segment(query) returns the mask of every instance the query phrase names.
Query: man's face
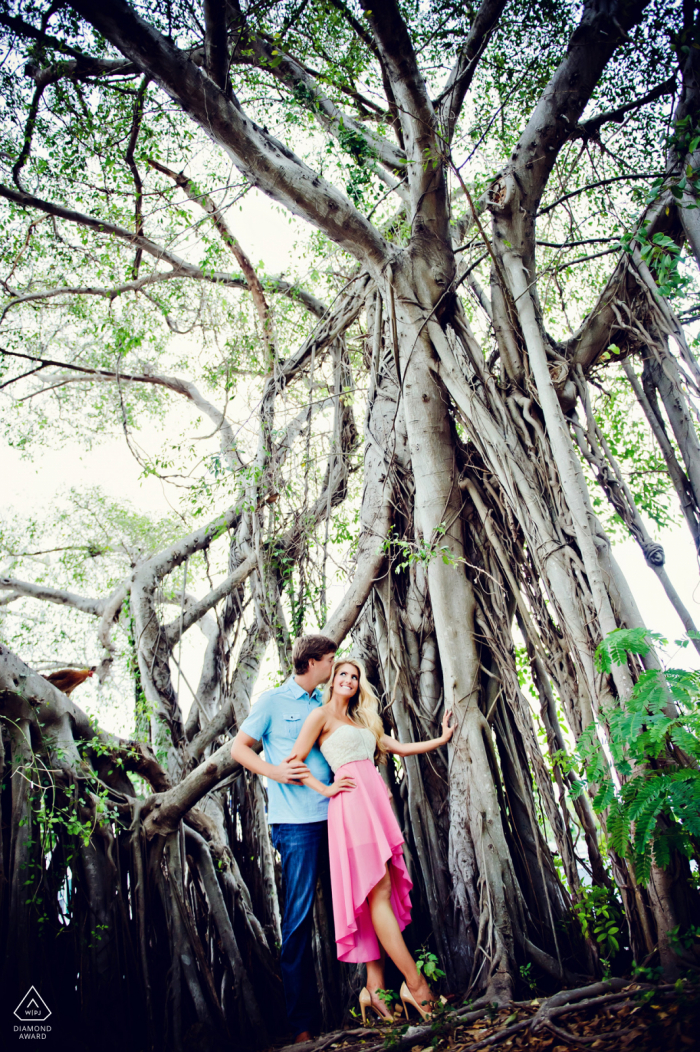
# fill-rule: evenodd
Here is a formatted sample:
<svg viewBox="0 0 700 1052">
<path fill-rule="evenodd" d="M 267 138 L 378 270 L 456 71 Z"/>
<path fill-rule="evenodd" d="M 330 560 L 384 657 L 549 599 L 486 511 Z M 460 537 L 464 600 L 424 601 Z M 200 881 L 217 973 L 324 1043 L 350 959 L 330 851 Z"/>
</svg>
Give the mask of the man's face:
<svg viewBox="0 0 700 1052">
<path fill-rule="evenodd" d="M 309 669 L 313 674 L 317 685 L 327 682 L 330 677 L 335 656 L 335 652 L 330 652 L 317 660 L 313 659 L 309 659 Z"/>
</svg>

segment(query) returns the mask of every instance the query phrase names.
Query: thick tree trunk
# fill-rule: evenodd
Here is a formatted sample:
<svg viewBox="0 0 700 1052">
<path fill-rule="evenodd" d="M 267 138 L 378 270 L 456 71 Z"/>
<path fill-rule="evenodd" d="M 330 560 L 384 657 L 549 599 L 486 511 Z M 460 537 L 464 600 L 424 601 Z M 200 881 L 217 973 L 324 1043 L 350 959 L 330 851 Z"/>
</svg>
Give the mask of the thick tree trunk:
<svg viewBox="0 0 700 1052">
<path fill-rule="evenodd" d="M 415 484 L 415 526 L 418 543 L 437 549 L 428 562 L 427 575 L 444 688 L 445 706 L 454 710 L 458 728 L 450 747 L 450 870 L 455 898 L 463 914 L 460 927 L 477 929 L 477 943 L 473 960 L 464 960 L 474 983 L 486 987 L 488 996 L 503 999 L 511 996 L 516 952 L 531 948 L 525 922 L 525 902 L 514 869 L 504 828 L 501 802 L 494 780 L 498 777 L 492 733 L 480 704 L 481 661 L 475 625 L 476 599 L 466 572 L 456 436 L 444 407 L 448 395 L 436 375 L 437 356 L 430 341 L 439 324 L 429 321 L 441 292 L 430 279 L 430 260 L 415 255 L 394 270 L 396 293 L 391 287 L 386 298 L 389 311 L 395 310 L 407 435 Z M 449 256 L 433 262 L 433 272 L 449 272 Z M 470 951 L 465 939 L 463 953 Z"/>
</svg>

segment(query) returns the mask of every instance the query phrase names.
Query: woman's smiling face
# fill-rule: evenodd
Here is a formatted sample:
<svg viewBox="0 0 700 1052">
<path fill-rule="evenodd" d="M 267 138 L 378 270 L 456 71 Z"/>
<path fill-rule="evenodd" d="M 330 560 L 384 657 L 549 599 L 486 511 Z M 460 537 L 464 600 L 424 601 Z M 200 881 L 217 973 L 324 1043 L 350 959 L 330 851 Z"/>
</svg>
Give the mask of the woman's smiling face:
<svg viewBox="0 0 700 1052">
<path fill-rule="evenodd" d="M 338 697 L 344 698 L 349 700 L 356 694 L 359 687 L 359 673 L 356 667 L 350 663 L 343 663 L 337 669 L 333 681 L 333 693 Z"/>
</svg>

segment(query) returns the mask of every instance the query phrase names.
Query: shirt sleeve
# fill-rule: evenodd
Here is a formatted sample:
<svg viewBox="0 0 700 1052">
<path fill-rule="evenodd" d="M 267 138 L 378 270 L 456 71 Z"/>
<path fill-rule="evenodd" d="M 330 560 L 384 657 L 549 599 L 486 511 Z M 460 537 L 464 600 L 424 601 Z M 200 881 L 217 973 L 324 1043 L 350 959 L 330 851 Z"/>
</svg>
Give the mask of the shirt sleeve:
<svg viewBox="0 0 700 1052">
<path fill-rule="evenodd" d="M 243 722 L 239 729 L 244 732 L 257 741 L 260 741 L 268 730 L 270 725 L 270 701 L 269 696 L 263 695 L 252 707 L 250 713 Z"/>
</svg>

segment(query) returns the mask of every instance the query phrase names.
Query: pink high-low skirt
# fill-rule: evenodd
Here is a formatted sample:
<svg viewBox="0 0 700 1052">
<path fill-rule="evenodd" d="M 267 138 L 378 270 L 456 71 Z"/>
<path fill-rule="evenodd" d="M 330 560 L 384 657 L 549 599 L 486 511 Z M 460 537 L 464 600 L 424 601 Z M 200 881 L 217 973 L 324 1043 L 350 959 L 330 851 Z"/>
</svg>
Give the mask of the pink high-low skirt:
<svg viewBox="0 0 700 1052">
<path fill-rule="evenodd" d="M 338 958 L 341 962 L 360 963 L 380 959 L 380 948 L 371 920 L 367 895 L 384 875 L 387 862 L 391 879 L 391 904 L 401 930 L 405 928 L 411 917 L 410 891 L 412 884 L 407 872 L 402 850 L 403 838 L 390 804 L 387 788 L 372 760 L 364 759 L 347 763 L 338 769 L 334 777 L 349 776 L 356 782 L 356 789 L 339 793 L 330 799 L 328 817 L 328 833 L 333 906 Z"/>
</svg>

